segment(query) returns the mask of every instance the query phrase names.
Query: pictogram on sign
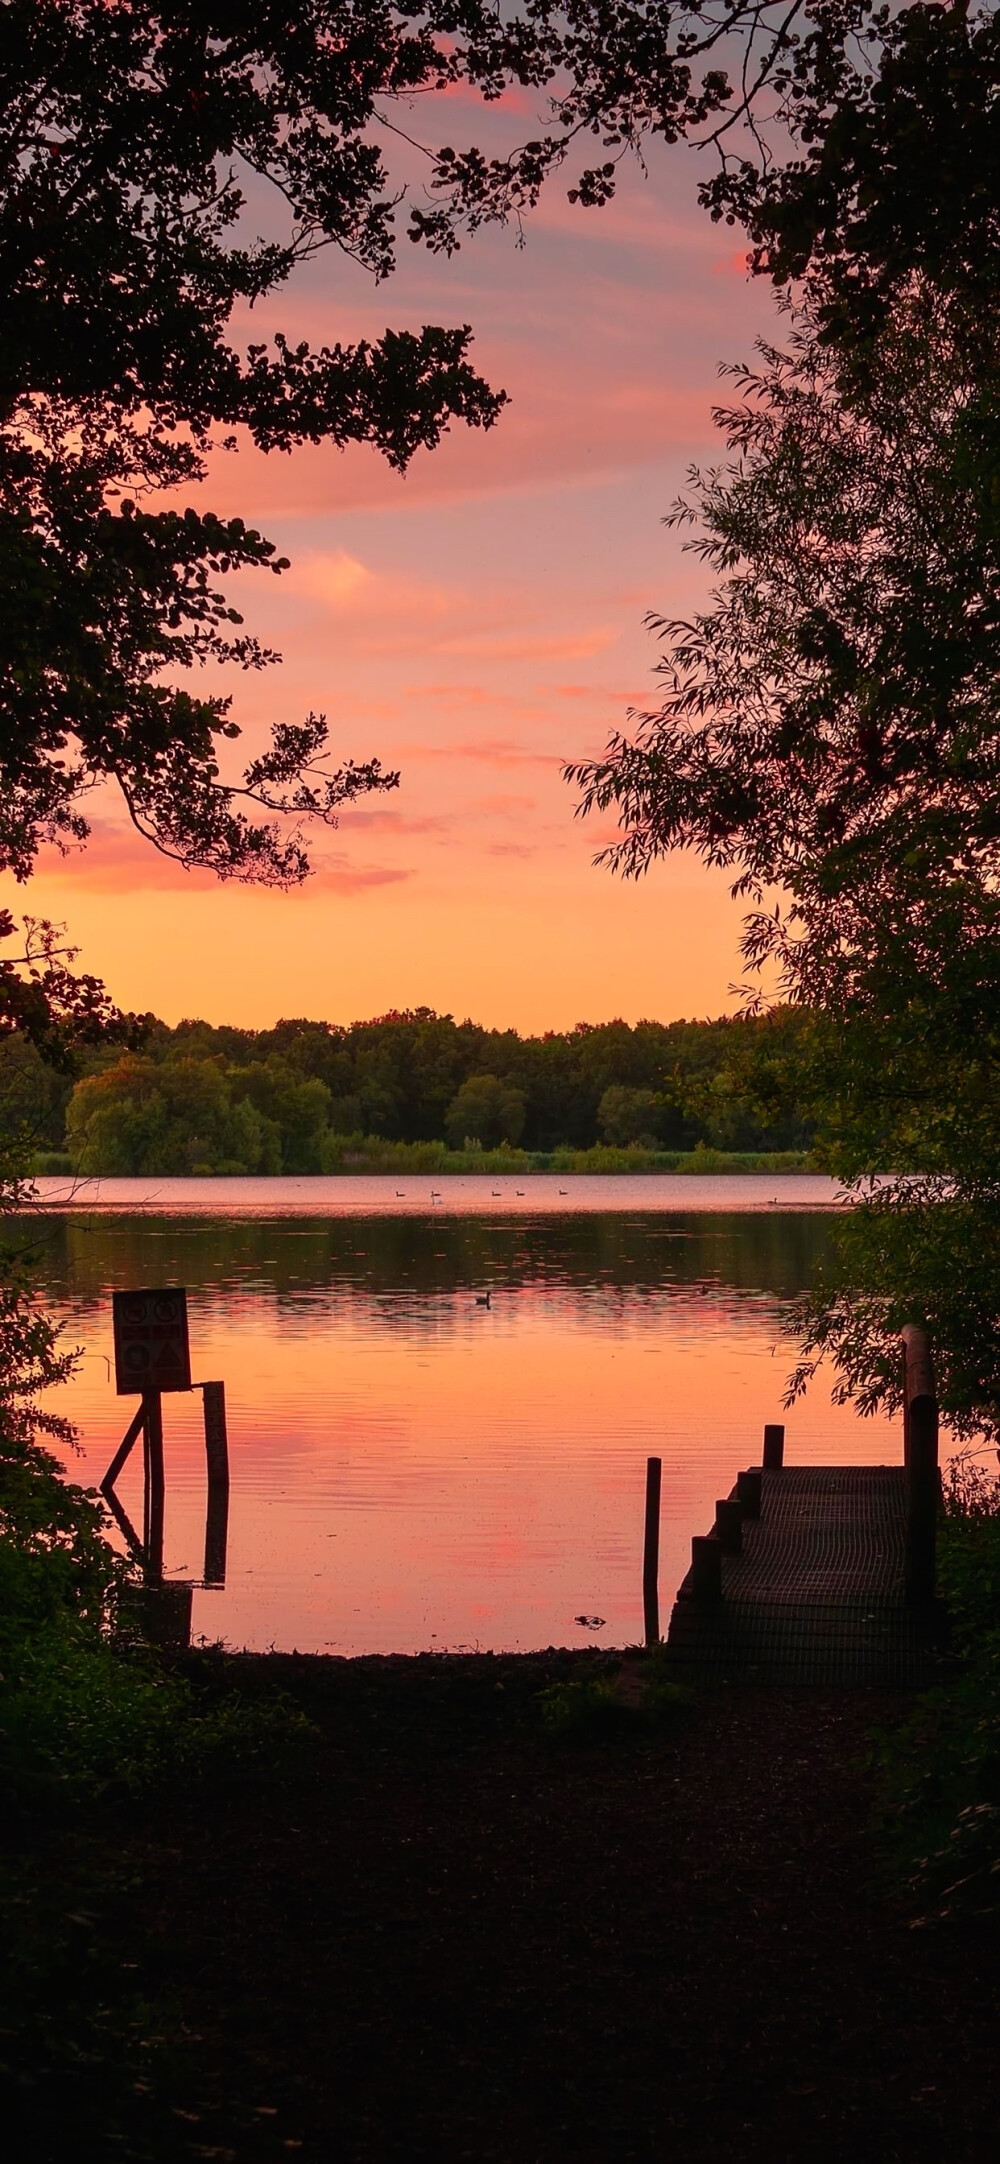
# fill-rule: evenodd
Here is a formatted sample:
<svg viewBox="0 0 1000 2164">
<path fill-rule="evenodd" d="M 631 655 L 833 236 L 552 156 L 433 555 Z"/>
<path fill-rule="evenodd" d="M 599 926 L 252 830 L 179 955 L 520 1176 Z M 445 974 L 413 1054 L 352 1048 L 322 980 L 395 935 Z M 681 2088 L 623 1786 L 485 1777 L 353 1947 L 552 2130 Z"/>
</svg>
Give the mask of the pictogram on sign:
<svg viewBox="0 0 1000 2164">
<path fill-rule="evenodd" d="M 186 1296 L 185 1288 L 172 1287 L 113 1293 L 113 1310 L 117 1394 L 189 1390 L 191 1385 Z"/>
</svg>

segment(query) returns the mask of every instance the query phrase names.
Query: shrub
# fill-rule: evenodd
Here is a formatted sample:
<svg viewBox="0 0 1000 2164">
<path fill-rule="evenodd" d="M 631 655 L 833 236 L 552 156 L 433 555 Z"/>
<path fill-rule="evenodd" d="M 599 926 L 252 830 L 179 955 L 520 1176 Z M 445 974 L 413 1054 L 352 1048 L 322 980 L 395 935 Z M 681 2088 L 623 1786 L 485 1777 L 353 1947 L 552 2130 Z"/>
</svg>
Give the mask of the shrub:
<svg viewBox="0 0 1000 2164">
<path fill-rule="evenodd" d="M 950 1618 L 955 1667 L 938 1689 L 924 1696 L 898 1735 L 882 1741 L 882 1775 L 888 1822 L 902 1842 L 914 1896 L 924 1910 L 940 1919 L 968 1909 L 991 1912 L 1000 1907 L 1000 1478 L 985 1469 L 975 1452 L 967 1448 L 952 1461 L 945 1478 L 938 1555 L 938 1585 Z"/>
<path fill-rule="evenodd" d="M 137 1796 L 181 1779 L 224 1778 L 253 1766 L 279 1767 L 313 1735 L 311 1724 L 280 1695 L 247 1703 L 238 1692 L 200 1694 L 183 1674 L 170 1670 L 147 1649 L 119 1650 L 97 1635 L 50 1623 L 24 1636 L 7 1665 L 0 1693 L 0 1775 L 9 1806 L 64 1809 L 113 1793 Z"/>
<path fill-rule="evenodd" d="M 636 1735 L 675 1717 L 689 1702 L 689 1694 L 666 1674 L 662 1655 L 656 1651 L 634 1658 L 557 1681 L 538 1694 L 542 1722 L 552 1736 L 565 1741 L 585 1741 L 620 1735 Z"/>
</svg>

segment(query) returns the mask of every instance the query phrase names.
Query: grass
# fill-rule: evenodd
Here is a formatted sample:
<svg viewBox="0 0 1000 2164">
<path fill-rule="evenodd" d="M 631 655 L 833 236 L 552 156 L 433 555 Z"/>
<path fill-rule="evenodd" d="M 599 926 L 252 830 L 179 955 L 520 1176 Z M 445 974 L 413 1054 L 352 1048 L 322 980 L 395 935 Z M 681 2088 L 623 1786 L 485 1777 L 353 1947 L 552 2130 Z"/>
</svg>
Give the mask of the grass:
<svg viewBox="0 0 1000 2164">
<path fill-rule="evenodd" d="M 322 1176 L 379 1175 L 521 1175 L 536 1173 L 567 1175 L 598 1174 L 771 1174 L 805 1173 L 819 1169 L 811 1151 L 727 1151 L 700 1144 L 693 1150 L 660 1150 L 637 1145 L 623 1147 L 599 1144 L 585 1150 L 565 1146 L 549 1152 L 529 1151 L 507 1146 L 477 1151 L 449 1149 L 443 1141 L 400 1142 L 374 1136 L 330 1134 L 324 1139 Z M 74 1177 L 72 1162 L 67 1153 L 49 1150 L 36 1153 L 31 1169 L 34 1176 Z M 225 1180 L 225 1172 L 208 1175 Z"/>
<path fill-rule="evenodd" d="M 700 1144 L 693 1150 L 659 1150 L 635 1145 L 627 1147 L 600 1145 L 581 1150 L 565 1147 L 549 1152 L 531 1152 L 510 1147 L 476 1151 L 452 1151 L 442 1142 L 402 1143 L 375 1137 L 329 1137 L 326 1145 L 324 1170 L 331 1174 L 413 1174 L 490 1175 L 542 1173 L 584 1174 L 690 1173 L 695 1174 L 785 1173 L 809 1171 L 814 1165 L 809 1151 L 767 1152 L 715 1150 Z"/>
<path fill-rule="evenodd" d="M 437 1141 L 407 1143 L 376 1137 L 329 1135 L 324 1147 L 322 1176 L 381 1175 L 520 1175 L 538 1173 L 566 1175 L 675 1173 L 684 1174 L 772 1174 L 806 1173 L 819 1169 L 810 1151 L 725 1151 L 702 1145 L 687 1151 L 597 1145 L 587 1150 L 563 1147 L 547 1153 L 506 1147 L 479 1151 L 456 1151 Z M 71 1160 L 64 1152 L 38 1152 L 31 1167 L 33 1176 L 74 1176 Z M 225 1180 L 223 1172 L 209 1175 Z"/>
<path fill-rule="evenodd" d="M 635 1737 L 676 1719 L 691 1702 L 691 1694 L 666 1675 L 662 1658 L 655 1653 L 610 1660 L 578 1673 L 558 1677 L 539 1694 L 539 1705 L 543 1726 L 552 1737 L 565 1742 L 587 1742 L 616 1737 Z"/>
</svg>

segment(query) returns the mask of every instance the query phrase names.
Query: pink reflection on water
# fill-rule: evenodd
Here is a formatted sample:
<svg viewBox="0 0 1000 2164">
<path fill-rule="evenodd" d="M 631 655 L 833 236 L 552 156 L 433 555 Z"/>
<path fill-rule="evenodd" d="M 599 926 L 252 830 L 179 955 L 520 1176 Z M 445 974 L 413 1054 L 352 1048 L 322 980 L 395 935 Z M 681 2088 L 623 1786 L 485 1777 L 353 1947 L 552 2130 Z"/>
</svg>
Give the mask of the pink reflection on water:
<svg viewBox="0 0 1000 2164">
<path fill-rule="evenodd" d="M 793 1347 L 780 1333 L 780 1305 L 772 1293 L 674 1282 L 641 1291 L 607 1282 L 507 1285 L 484 1312 L 469 1286 L 381 1299 L 308 1283 L 279 1297 L 259 1274 L 251 1284 L 191 1286 L 193 1373 L 227 1381 L 232 1482 L 228 1579 L 224 1591 L 196 1593 L 194 1631 L 241 1646 L 360 1652 L 472 1646 L 519 1649 L 555 1644 L 631 1642 L 642 1634 L 640 1574 L 645 1456 L 663 1456 L 662 1615 L 687 1565 L 691 1532 L 708 1529 L 716 1496 L 726 1493 L 740 1467 L 759 1458 L 762 1423 L 777 1418 Z M 95 1482 L 105 1470 L 133 1407 L 109 1390 L 110 1300 L 76 1298 L 71 1283 L 60 1302 L 72 1338 L 84 1340 L 88 1358 L 61 1402 L 83 1432 L 82 1476 Z M 199 1576 L 204 1534 L 205 1474 L 198 1398 L 166 1398 L 167 1573 Z M 789 1462 L 871 1462 L 898 1459 L 901 1440 L 885 1420 L 860 1422 L 817 1385 L 787 1418 Z M 119 1484 L 126 1510 L 141 1518 L 138 1453 Z M 148 1262 L 131 1248 L 131 1268 L 155 1271 L 160 1255 L 151 1230 Z M 573 1622 L 580 1613 L 607 1619 L 596 1635 Z M 352 1256 L 364 1262 L 363 1227 Z"/>
</svg>

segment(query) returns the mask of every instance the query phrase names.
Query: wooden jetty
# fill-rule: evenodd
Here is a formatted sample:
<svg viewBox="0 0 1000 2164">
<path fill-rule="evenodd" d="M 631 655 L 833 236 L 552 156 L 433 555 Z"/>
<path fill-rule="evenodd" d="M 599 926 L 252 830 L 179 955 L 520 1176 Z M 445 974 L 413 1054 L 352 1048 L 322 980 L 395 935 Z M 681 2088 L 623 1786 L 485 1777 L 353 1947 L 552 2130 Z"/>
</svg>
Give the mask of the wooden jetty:
<svg viewBox="0 0 1000 2164">
<path fill-rule="evenodd" d="M 783 1686 L 807 1685 L 918 1686 L 930 1680 L 940 1639 L 940 1617 L 934 1594 L 935 1531 L 941 1491 L 937 1460 L 938 1419 L 931 1366 L 924 1334 L 914 1328 L 904 1333 L 904 1461 L 894 1466 L 785 1466 L 783 1427 L 765 1428 L 762 1463 L 741 1473 L 729 1496 L 719 1501 L 713 1531 L 692 1541 L 692 1563 L 675 1600 L 666 1641 L 669 1664 L 679 1678 L 691 1682 Z"/>
</svg>

